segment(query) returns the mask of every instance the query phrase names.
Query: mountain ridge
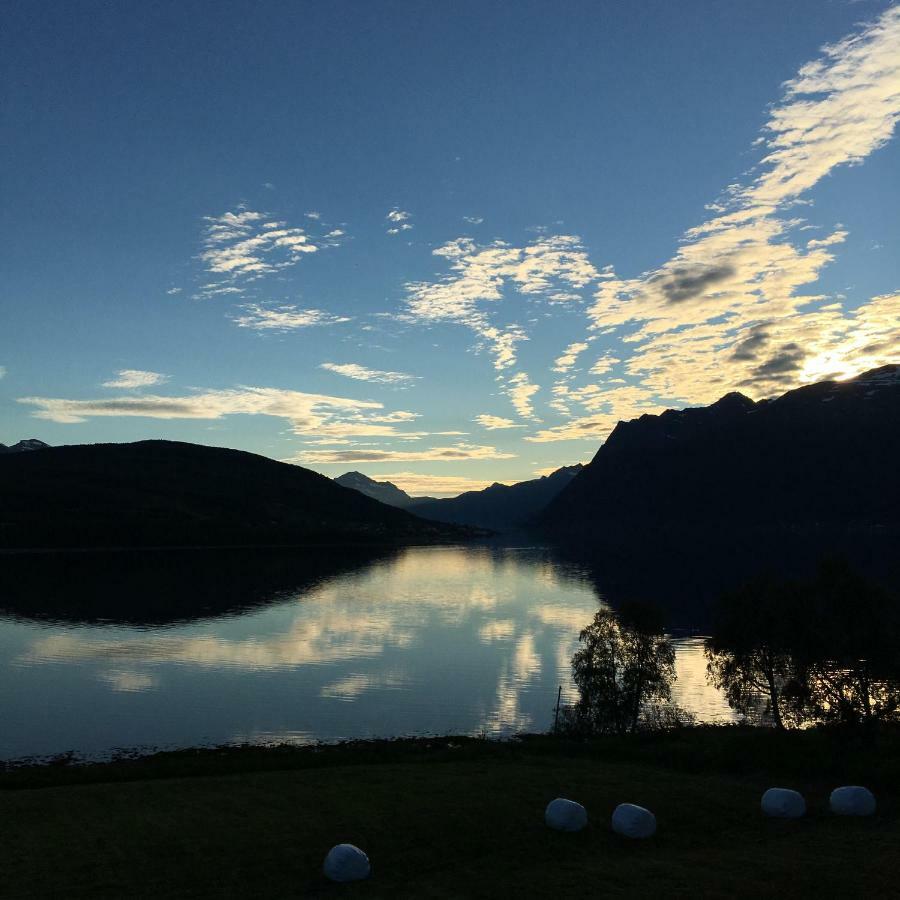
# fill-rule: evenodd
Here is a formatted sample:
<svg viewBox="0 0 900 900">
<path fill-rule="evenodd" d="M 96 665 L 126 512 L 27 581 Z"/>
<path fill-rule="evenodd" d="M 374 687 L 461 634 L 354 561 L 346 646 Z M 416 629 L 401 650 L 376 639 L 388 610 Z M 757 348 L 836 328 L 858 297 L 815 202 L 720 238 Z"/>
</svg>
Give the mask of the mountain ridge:
<svg viewBox="0 0 900 900">
<path fill-rule="evenodd" d="M 0 443 L 0 454 L 7 453 L 16 453 L 27 452 L 42 449 L 46 449 L 51 446 L 36 438 L 21 439 L 15 444 L 10 446 Z"/>
<path fill-rule="evenodd" d="M 757 529 L 836 533 L 851 529 L 900 527 L 900 419 L 900 367 L 891 364 L 844 381 L 823 381 L 796 388 L 778 397 L 756 402 L 734 391 L 707 407 L 672 410 L 618 423 L 592 460 L 540 515 L 539 524 L 547 532 L 563 538 L 577 537 L 586 542 L 627 539 L 651 533 L 724 529 L 732 533 Z"/>
<path fill-rule="evenodd" d="M 454 498 L 441 499 L 417 504 L 412 510 L 416 515 L 430 520 L 473 527 L 489 528 L 500 531 L 527 526 L 531 521 L 578 473 L 582 467 L 581 463 L 570 466 L 564 466 L 545 476 L 511 485 L 495 482 L 484 490 L 466 492 Z"/>
<path fill-rule="evenodd" d="M 413 497 L 389 481 L 377 481 L 357 471 L 351 471 L 332 479 L 343 487 L 355 490 L 381 502 L 387 505 L 403 509 L 407 509 L 421 503 L 437 499 L 430 497 Z"/>
<path fill-rule="evenodd" d="M 425 543 L 462 538 L 461 531 L 422 520 L 335 484 L 332 480 L 310 470 L 242 451 L 173 441 L 142 441 L 133 443 L 76 445 L 44 448 L 39 452 L 4 453 L 0 458 L 0 548 L 153 546 L 298 545 L 328 542 L 374 544 Z"/>
</svg>

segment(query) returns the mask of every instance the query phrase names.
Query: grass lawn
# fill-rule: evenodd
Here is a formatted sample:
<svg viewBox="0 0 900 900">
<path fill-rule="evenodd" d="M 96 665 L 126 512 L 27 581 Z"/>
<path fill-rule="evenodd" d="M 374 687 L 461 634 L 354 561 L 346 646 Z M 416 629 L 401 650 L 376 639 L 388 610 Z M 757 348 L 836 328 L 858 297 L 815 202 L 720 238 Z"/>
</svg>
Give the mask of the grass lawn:
<svg viewBox="0 0 900 900">
<path fill-rule="evenodd" d="M 243 749 L 178 753 L 105 765 L 14 769 L 0 775 L 3 838 L 0 842 L 0 897 L 506 897 L 510 896 L 597 897 L 881 897 L 900 896 L 897 735 L 871 746 L 815 734 L 781 736 L 738 729 L 694 729 L 675 735 L 604 740 L 575 745 L 540 737 L 507 744 L 461 739 L 364 744 L 315 751 Z M 321 863 L 331 845 L 346 840 L 369 853 L 374 873 L 368 882 L 334 886 L 321 877 Z M 828 791 L 839 783 L 858 783 L 864 773 L 879 800 L 878 814 L 870 819 L 837 818 L 827 811 Z M 610 833 L 609 818 L 617 802 L 646 805 L 658 816 L 658 836 L 645 842 L 629 842 Z M 798 821 L 767 820 L 758 811 L 762 790 L 773 785 L 799 788 L 807 795 L 808 816 Z M 591 825 L 580 834 L 556 834 L 543 825 L 543 807 L 557 795 L 579 800 L 587 807 Z"/>
</svg>

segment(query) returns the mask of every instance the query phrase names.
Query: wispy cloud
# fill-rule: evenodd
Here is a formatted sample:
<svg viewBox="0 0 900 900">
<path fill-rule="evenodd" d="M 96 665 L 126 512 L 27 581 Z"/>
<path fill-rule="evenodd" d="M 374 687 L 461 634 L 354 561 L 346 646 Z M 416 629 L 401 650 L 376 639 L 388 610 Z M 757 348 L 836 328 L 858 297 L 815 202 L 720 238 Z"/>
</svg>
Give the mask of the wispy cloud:
<svg viewBox="0 0 900 900">
<path fill-rule="evenodd" d="M 490 311 L 504 299 L 505 292 L 511 291 L 533 300 L 543 299 L 549 302 L 563 288 L 569 291 L 585 288 L 603 276 L 592 264 L 579 238 L 572 235 L 552 235 L 540 237 L 522 247 L 515 247 L 499 241 L 481 246 L 468 237 L 460 237 L 435 249 L 433 254 L 448 261 L 450 272 L 436 281 L 407 283 L 405 319 L 425 323 L 451 322 L 469 328 L 477 337 L 476 349 L 485 346 L 492 355 L 495 370 L 502 373 L 503 392 L 508 395 L 518 414 L 529 419 L 535 415 L 530 399 L 538 389 L 523 371 L 507 377 L 505 372 L 517 364 L 517 344 L 529 339 L 525 326 L 520 323 L 496 324 Z"/>
<path fill-rule="evenodd" d="M 188 395 L 175 396 L 149 395 L 80 400 L 42 397 L 21 397 L 18 402 L 34 407 L 34 417 L 62 423 L 79 423 L 95 417 L 145 417 L 159 419 L 184 419 L 215 420 L 232 415 L 263 415 L 285 419 L 293 432 L 299 435 L 312 435 L 318 438 L 332 437 L 369 436 L 392 438 L 423 437 L 425 432 L 407 434 L 398 427 L 416 418 L 417 414 L 405 411 L 385 412 L 381 403 L 280 389 L 255 387 L 241 387 L 233 389 L 201 391 Z"/>
<path fill-rule="evenodd" d="M 279 221 L 262 212 L 241 208 L 220 215 L 204 217 L 205 226 L 200 259 L 206 271 L 214 280 L 200 288 L 195 297 L 208 298 L 224 293 L 241 293 L 250 282 L 292 267 L 306 256 L 326 247 L 335 246 L 341 234 L 330 233 L 327 237 L 316 237 L 304 228 Z M 318 223 L 319 213 L 306 213 L 308 219 Z"/>
<path fill-rule="evenodd" d="M 345 323 L 352 320 L 347 317 L 334 315 L 319 309 L 302 309 L 292 305 L 280 305 L 276 306 L 252 303 L 241 306 L 241 312 L 231 315 L 234 322 L 240 327 L 261 331 L 285 332 L 304 328 Z"/>
<path fill-rule="evenodd" d="M 5 366 L 0 366 L 0 379 L 1 379 L 6 376 L 7 372 L 7 370 Z"/>
<path fill-rule="evenodd" d="M 137 389 L 161 384 L 169 380 L 169 376 L 156 372 L 141 370 L 125 369 L 119 371 L 116 378 L 102 383 L 102 387 L 124 389 Z"/>
<path fill-rule="evenodd" d="M 592 384 L 579 388 L 571 388 L 564 385 L 556 387 L 555 394 L 566 404 L 571 403 L 579 406 L 589 414 L 580 415 L 563 424 L 544 429 L 525 437 L 526 441 L 540 443 L 564 440 L 578 440 L 603 438 L 621 421 L 635 418 L 643 414 L 661 412 L 667 407 L 649 395 L 643 386 Z"/>
<path fill-rule="evenodd" d="M 488 430 L 509 429 L 526 427 L 522 424 L 517 424 L 513 420 L 488 414 L 477 415 L 474 420 L 483 427 Z"/>
<path fill-rule="evenodd" d="M 513 406 L 518 414 L 523 418 L 536 419 L 531 397 L 539 391 L 539 386 L 531 383 L 527 375 L 520 372 L 510 378 L 504 392 L 509 396 Z"/>
<path fill-rule="evenodd" d="M 320 365 L 321 368 L 352 379 L 357 380 L 398 385 L 408 385 L 419 377 L 399 372 L 376 370 L 357 364 L 350 363 L 346 364 L 338 364 L 327 362 Z"/>
<path fill-rule="evenodd" d="M 389 222 L 396 223 L 401 223 L 407 220 L 411 217 L 411 214 L 396 207 L 395 207 L 386 214 L 386 218 Z"/>
<path fill-rule="evenodd" d="M 409 220 L 411 217 L 411 213 L 395 207 L 386 214 L 385 219 L 389 224 L 386 233 L 390 235 L 395 235 L 401 232 L 412 230 L 414 226 Z"/>
<path fill-rule="evenodd" d="M 329 450 L 305 450 L 292 457 L 291 462 L 314 465 L 345 463 L 416 462 L 458 462 L 476 460 L 494 460 L 515 458 L 515 454 L 503 452 L 494 447 L 475 445 L 461 442 L 450 446 L 436 447 L 413 450 L 371 449 Z"/>
<path fill-rule="evenodd" d="M 565 350 L 560 357 L 555 360 L 553 371 L 560 373 L 567 373 L 573 368 L 578 357 L 590 345 L 586 342 L 572 342 Z"/>
<path fill-rule="evenodd" d="M 463 216 L 463 221 L 475 225 L 479 225 L 484 222 L 484 218 L 479 216 Z"/>
<path fill-rule="evenodd" d="M 852 310 L 811 288 L 847 237 L 847 231 L 836 225 L 820 239 L 800 240 L 804 223 L 796 209 L 807 202 L 803 195 L 837 167 L 859 163 L 890 139 L 900 114 L 900 6 L 892 6 L 875 22 L 844 40 L 824 48 L 820 59 L 803 66 L 796 77 L 785 83 L 782 99 L 773 106 L 758 145 L 764 150 L 760 162 L 745 180 L 729 187 L 722 198 L 709 206 L 717 215 L 686 233 L 677 254 L 656 268 L 635 278 L 618 278 L 611 268 L 604 270 L 589 315 L 594 334 L 615 335 L 621 343 L 624 377 L 574 389 L 560 382 L 554 388 L 553 408 L 560 412 L 575 406 L 581 409 L 568 423 L 543 430 L 527 439 L 538 441 L 604 437 L 617 421 L 657 409 L 662 401 L 705 403 L 736 387 L 764 397 L 825 376 L 846 376 L 900 358 L 900 294 L 881 295 Z M 604 376 L 619 359 L 607 357 L 598 361 L 591 372 Z M 567 371 L 568 350 L 557 362 Z"/>
</svg>

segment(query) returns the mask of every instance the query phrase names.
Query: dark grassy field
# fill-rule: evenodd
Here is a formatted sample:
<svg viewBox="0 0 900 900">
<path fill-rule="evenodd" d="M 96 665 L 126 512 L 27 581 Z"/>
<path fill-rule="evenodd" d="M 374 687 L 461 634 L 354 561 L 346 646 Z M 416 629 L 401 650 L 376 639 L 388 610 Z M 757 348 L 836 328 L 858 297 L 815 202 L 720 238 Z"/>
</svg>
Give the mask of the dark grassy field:
<svg viewBox="0 0 900 900">
<path fill-rule="evenodd" d="M 463 739 L 360 744 L 319 750 L 249 749 L 184 752 L 104 765 L 11 769 L 0 776 L 3 834 L 0 844 L 0 897 L 276 897 L 305 896 L 442 897 L 580 896 L 627 897 L 881 897 L 900 896 L 897 861 L 900 832 L 898 734 L 882 735 L 874 744 L 817 733 L 783 735 L 749 730 L 701 728 L 670 735 L 604 740 L 578 746 L 541 737 L 503 744 Z M 319 873 L 329 846 L 343 840 L 366 849 L 374 866 L 371 880 L 353 885 L 331 885 Z M 828 791 L 837 784 L 863 782 L 876 791 L 880 808 L 873 819 L 834 818 L 827 810 Z M 617 802 L 644 804 L 657 814 L 659 834 L 647 842 L 629 842 L 610 833 L 609 817 Z M 800 788 L 807 796 L 809 816 L 794 822 L 766 820 L 758 810 L 761 791 L 772 785 Z M 585 832 L 572 835 L 550 832 L 543 824 L 543 807 L 557 795 L 577 799 L 586 806 L 592 823 Z"/>
</svg>

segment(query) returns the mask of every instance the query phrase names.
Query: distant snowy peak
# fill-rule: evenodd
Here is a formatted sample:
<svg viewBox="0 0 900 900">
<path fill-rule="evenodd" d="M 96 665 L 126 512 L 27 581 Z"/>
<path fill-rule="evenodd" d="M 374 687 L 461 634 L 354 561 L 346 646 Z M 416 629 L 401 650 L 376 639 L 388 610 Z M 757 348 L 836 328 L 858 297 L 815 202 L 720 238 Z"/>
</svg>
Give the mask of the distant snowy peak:
<svg viewBox="0 0 900 900">
<path fill-rule="evenodd" d="M 37 450 L 47 448 L 50 446 L 44 442 L 34 438 L 29 439 L 24 439 L 11 446 L 0 444 L 0 453 L 16 453 Z"/>
<path fill-rule="evenodd" d="M 354 490 L 388 505 L 400 508 L 406 508 L 433 498 L 416 498 L 412 497 L 391 482 L 374 480 L 360 472 L 354 471 L 343 474 L 333 480 L 343 487 Z"/>
</svg>

